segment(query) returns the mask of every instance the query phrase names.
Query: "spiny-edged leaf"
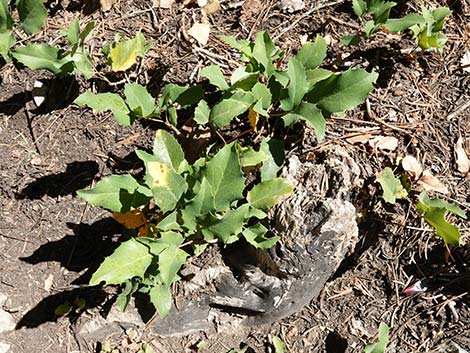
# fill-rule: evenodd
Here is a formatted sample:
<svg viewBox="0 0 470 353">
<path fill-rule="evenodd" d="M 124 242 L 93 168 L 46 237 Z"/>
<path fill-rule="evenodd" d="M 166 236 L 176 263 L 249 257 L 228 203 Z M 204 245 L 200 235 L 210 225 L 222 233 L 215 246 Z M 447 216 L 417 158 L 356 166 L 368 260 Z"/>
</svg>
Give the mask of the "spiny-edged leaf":
<svg viewBox="0 0 470 353">
<path fill-rule="evenodd" d="M 109 55 L 112 65 L 112 70 L 116 72 L 119 71 L 124 71 L 128 69 L 133 66 L 136 62 L 136 57 L 143 57 L 147 49 L 147 44 L 143 35 L 139 31 L 135 38 L 122 42 L 116 43 L 111 49 Z"/>
<path fill-rule="evenodd" d="M 32 69 L 46 69 L 55 74 L 62 74 L 62 66 L 67 63 L 65 60 L 61 59 L 59 49 L 44 43 L 40 44 L 31 44 L 12 50 L 12 56 L 19 62 Z"/>
<path fill-rule="evenodd" d="M 255 166 L 263 162 L 267 161 L 269 157 L 262 151 L 256 151 L 250 146 L 244 147 L 238 146 L 239 152 L 240 163 L 242 167 L 253 166 Z"/>
<path fill-rule="evenodd" d="M 172 302 L 172 298 L 169 287 L 162 285 L 155 285 L 150 289 L 149 294 L 150 300 L 156 309 L 161 319 L 165 318 L 168 314 L 171 308 Z"/>
<path fill-rule="evenodd" d="M 287 350 L 285 343 L 278 337 L 277 336 L 273 336 L 272 341 L 274 348 L 274 353 L 285 353 Z"/>
<path fill-rule="evenodd" d="M 403 186 L 399 178 L 395 177 L 391 168 L 387 166 L 384 170 L 377 175 L 377 180 L 380 184 L 383 190 L 383 199 L 387 202 L 393 204 L 397 201 L 395 200 L 405 198 L 408 194 L 406 190 Z"/>
<path fill-rule="evenodd" d="M 130 175 L 112 175 L 99 181 L 93 189 L 84 189 L 77 191 L 77 195 L 92 205 L 102 207 L 113 212 L 123 213 L 129 211 L 131 207 L 136 208 L 145 204 L 149 201 L 149 190 L 140 184 Z"/>
<path fill-rule="evenodd" d="M 270 37 L 268 33 L 264 31 L 258 33 L 255 39 L 253 49 L 252 55 L 255 60 L 263 66 L 264 71 L 269 78 L 275 70 L 274 66 L 272 62 L 272 55 L 276 48 Z"/>
<path fill-rule="evenodd" d="M 442 238 L 446 244 L 459 245 L 460 243 L 460 232 L 458 227 L 446 221 L 445 217 L 446 209 L 442 208 L 423 206 L 418 203 L 416 207 L 419 210 L 427 209 L 423 212 L 421 212 L 425 221 L 434 228 L 438 236 Z"/>
<path fill-rule="evenodd" d="M 237 148 L 234 143 L 232 143 L 225 146 L 220 150 L 216 154 L 207 164 L 206 167 L 205 176 L 212 190 L 214 207 L 216 211 L 222 211 L 228 209 L 232 202 L 241 198 L 245 184 L 245 180 L 242 173 Z"/>
<path fill-rule="evenodd" d="M 124 92 L 126 99 L 127 104 L 132 112 L 138 116 L 143 117 L 148 117 L 154 112 L 155 108 L 155 100 L 150 94 L 145 87 L 139 84 L 135 83 L 126 84 L 124 88 Z"/>
<path fill-rule="evenodd" d="M 175 245 L 171 245 L 163 251 L 158 255 L 159 273 L 159 277 L 164 285 L 168 287 L 176 280 L 177 273 L 183 264 L 184 265 L 186 263 L 187 253 L 179 248 Z"/>
<path fill-rule="evenodd" d="M 138 283 L 136 281 L 128 280 L 126 281 L 125 282 L 125 287 L 123 291 L 118 295 L 117 299 L 117 303 L 121 311 L 125 311 L 130 301 L 132 294 L 137 291 L 138 287 Z"/>
<path fill-rule="evenodd" d="M 275 245 L 279 240 L 280 238 L 276 236 L 270 238 L 266 238 L 265 235 L 267 231 L 266 227 L 259 223 L 251 226 L 245 229 L 242 233 L 247 242 L 257 248 L 268 249 Z"/>
<path fill-rule="evenodd" d="M 450 203 L 442 199 L 438 198 L 430 199 L 426 192 L 427 191 L 422 191 L 419 196 L 419 200 L 422 205 L 428 207 L 443 208 L 447 211 L 465 219 L 467 219 L 467 217 L 465 211 L 461 209 L 458 205 Z"/>
<path fill-rule="evenodd" d="M 47 16 L 47 10 L 44 5 L 45 0 L 19 0 L 16 2 L 19 18 L 21 23 L 24 30 L 27 34 L 32 34 L 38 32 L 42 27 Z"/>
<path fill-rule="evenodd" d="M 107 92 L 105 93 L 99 93 L 95 94 L 89 91 L 87 91 L 77 97 L 74 101 L 75 104 L 81 105 L 85 105 L 95 110 L 100 111 L 104 111 L 111 110 L 113 114 L 116 121 L 121 124 L 125 126 L 131 125 L 134 119 L 130 114 L 129 108 L 121 97 L 117 94 Z"/>
<path fill-rule="evenodd" d="M 329 78 L 334 74 L 332 71 L 324 69 L 316 68 L 317 69 L 307 70 L 306 72 L 306 76 L 309 89 L 310 89 L 317 83 L 321 81 L 325 80 Z"/>
<path fill-rule="evenodd" d="M 385 323 L 381 322 L 379 326 L 379 329 L 378 342 L 374 344 L 368 345 L 364 348 L 364 353 L 385 353 L 387 346 L 389 342 L 389 328 Z"/>
<path fill-rule="evenodd" d="M 327 45 L 325 39 L 318 34 L 314 43 L 310 42 L 306 42 L 299 51 L 295 57 L 301 62 L 305 69 L 313 69 L 319 66 L 323 61 L 326 56 L 327 52 Z"/>
<path fill-rule="evenodd" d="M 210 114 L 210 109 L 206 101 L 201 99 L 195 109 L 194 115 L 194 119 L 197 123 L 202 125 L 208 123 Z"/>
<path fill-rule="evenodd" d="M 145 272 L 151 263 L 153 257 L 149 252 L 148 247 L 139 242 L 134 239 L 131 239 L 120 244 L 120 246 L 110 256 L 105 258 L 105 259 L 98 269 L 93 275 L 90 281 L 90 285 L 97 285 L 104 281 L 107 285 L 114 284 L 120 284 L 134 277 L 144 278 Z"/>
<path fill-rule="evenodd" d="M 244 224 L 246 223 L 249 209 L 249 204 L 244 204 L 236 209 L 228 210 L 221 219 L 217 219 L 214 223 L 207 227 L 206 230 L 212 233 L 215 237 L 221 241 L 226 244 L 230 243 L 238 239 L 238 235 L 242 232 Z"/>
<path fill-rule="evenodd" d="M 303 102 L 294 111 L 283 116 L 283 119 L 286 126 L 290 126 L 299 120 L 306 121 L 308 125 L 314 129 L 318 142 L 320 142 L 324 139 L 326 128 L 326 122 L 323 115 L 321 110 L 317 108 L 315 104 Z"/>
<path fill-rule="evenodd" d="M 155 203 L 164 213 L 168 211 L 173 210 L 183 194 L 187 191 L 188 186 L 184 178 L 174 171 L 173 167 L 157 161 L 149 161 L 147 167 L 147 173 L 151 178 L 151 189 L 154 197 Z"/>
<path fill-rule="evenodd" d="M 171 166 L 177 171 L 179 170 L 185 160 L 184 153 L 180 145 L 176 139 L 169 133 L 162 129 L 156 131 L 153 147 L 153 153 L 157 160 L 169 166 Z"/>
<path fill-rule="evenodd" d="M 209 65 L 202 69 L 199 76 L 207 78 L 211 84 L 217 87 L 222 90 L 226 90 L 229 89 L 229 85 L 227 84 L 219 66 L 215 65 Z"/>
<path fill-rule="evenodd" d="M 8 5 L 9 1 L 7 0 L 0 0 L 0 34 L 12 29 L 13 25 L 13 19 L 10 14 L 8 10 Z"/>
<path fill-rule="evenodd" d="M 16 43 L 16 39 L 10 30 L 7 30 L 7 31 L 0 33 L 0 54 L 6 62 L 10 62 L 11 60 L 9 56 L 10 48 Z"/>
<path fill-rule="evenodd" d="M 302 64 L 299 60 L 295 58 L 291 58 L 288 63 L 288 68 L 287 72 L 289 77 L 289 84 L 287 87 L 287 97 L 281 100 L 281 108 L 286 112 L 290 111 L 298 106 L 301 102 L 306 92 L 308 87 L 306 79 L 306 74 L 305 69 Z"/>
<path fill-rule="evenodd" d="M 316 84 L 306 97 L 306 100 L 317 105 L 321 109 L 329 113 L 338 112 L 342 112 L 353 108 L 364 101 L 368 95 L 374 88 L 373 83 L 375 83 L 378 77 L 376 72 L 369 73 L 362 69 L 351 69 L 341 74 L 333 76 L 326 80 L 320 82 Z"/>
<path fill-rule="evenodd" d="M 211 125 L 216 128 L 220 128 L 225 126 L 229 124 L 232 120 L 232 119 L 248 110 L 248 109 L 254 101 L 255 99 L 252 93 L 248 92 L 243 92 L 239 91 L 228 97 L 224 98 L 212 108 L 209 119 Z"/>
<path fill-rule="evenodd" d="M 363 0 L 354 0 L 352 1 L 354 13 L 359 17 L 362 17 L 366 12 L 367 7 L 367 3 Z"/>
<path fill-rule="evenodd" d="M 262 210 L 267 210 L 279 202 L 281 198 L 289 196 L 292 192 L 295 187 L 282 178 L 275 178 L 273 179 L 267 180 L 255 185 L 247 194 L 247 199 L 250 205 L 255 208 L 258 208 Z"/>
<path fill-rule="evenodd" d="M 261 180 L 264 181 L 276 178 L 279 170 L 281 169 L 284 162 L 285 154 L 283 141 L 272 138 L 265 138 L 260 145 L 260 151 L 264 152 L 268 156 L 267 160 L 263 162 L 263 165 L 261 169 Z"/>
<path fill-rule="evenodd" d="M 384 25 L 384 27 L 388 30 L 392 32 L 399 32 L 409 28 L 417 24 L 423 24 L 427 23 L 423 16 L 420 15 L 416 13 L 411 13 L 402 18 L 394 19 L 389 19 Z"/>
</svg>

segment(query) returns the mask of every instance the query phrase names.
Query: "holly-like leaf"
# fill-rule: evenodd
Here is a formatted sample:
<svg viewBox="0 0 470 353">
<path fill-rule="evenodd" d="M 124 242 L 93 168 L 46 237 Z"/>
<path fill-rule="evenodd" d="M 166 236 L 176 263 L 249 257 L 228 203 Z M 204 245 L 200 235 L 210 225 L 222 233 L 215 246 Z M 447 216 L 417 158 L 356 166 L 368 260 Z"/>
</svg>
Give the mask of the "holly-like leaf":
<svg viewBox="0 0 470 353">
<path fill-rule="evenodd" d="M 17 0 L 16 4 L 20 21 L 24 30 L 28 34 L 32 34 L 38 32 L 42 27 L 47 16 L 47 10 L 44 5 L 45 0 Z"/>
<path fill-rule="evenodd" d="M 242 233 L 247 242 L 254 246 L 254 247 L 264 249 L 268 249 L 275 245 L 280 239 L 278 236 L 275 236 L 270 238 L 266 238 L 265 235 L 267 231 L 266 227 L 259 223 L 256 224 L 245 229 Z"/>
<path fill-rule="evenodd" d="M 212 108 L 209 119 L 211 125 L 216 128 L 220 128 L 225 126 L 229 124 L 232 120 L 232 119 L 248 110 L 252 103 L 254 103 L 255 99 L 252 93 L 248 92 L 241 92 L 236 92 L 232 95 L 226 98 L 224 98 Z"/>
<path fill-rule="evenodd" d="M 151 178 L 151 189 L 154 197 L 155 203 L 164 213 L 173 210 L 183 194 L 187 191 L 188 186 L 184 178 L 173 170 L 172 166 L 156 161 L 150 161 L 147 165 L 147 173 Z"/>
<path fill-rule="evenodd" d="M 293 192 L 294 186 L 282 178 L 276 178 L 267 180 L 255 185 L 247 194 L 247 199 L 249 203 L 252 207 L 260 209 L 266 211 L 279 202 L 281 198 L 284 198 L 288 196 Z"/>
<path fill-rule="evenodd" d="M 200 76 L 203 77 L 207 78 L 211 84 L 217 87 L 222 90 L 225 90 L 229 89 L 229 85 L 227 84 L 219 66 L 217 65 L 210 65 L 203 68 L 200 73 Z"/>
<path fill-rule="evenodd" d="M 308 87 L 306 79 L 306 74 L 305 69 L 302 64 L 299 60 L 295 58 L 291 58 L 288 63 L 288 68 L 287 73 L 289 77 L 289 84 L 287 87 L 287 97 L 281 100 L 281 108 L 286 112 L 290 111 L 299 106 L 306 92 Z"/>
<path fill-rule="evenodd" d="M 148 44 L 145 39 L 142 33 L 138 32 L 134 38 L 126 41 L 116 43 L 111 49 L 109 55 L 111 62 L 112 70 L 116 72 L 121 71 L 125 71 L 134 65 L 136 62 L 137 57 L 143 57 L 148 49 Z"/>
<path fill-rule="evenodd" d="M 228 210 L 221 219 L 217 219 L 217 221 L 206 228 L 206 230 L 213 234 L 216 238 L 220 239 L 223 243 L 228 244 L 238 239 L 238 235 L 242 232 L 243 227 L 247 220 L 249 208 L 249 204 L 245 204 L 233 210 L 232 209 Z"/>
<path fill-rule="evenodd" d="M 84 189 L 77 191 L 77 195 L 92 205 L 102 207 L 111 211 L 114 212 L 124 213 L 129 211 L 131 207 L 136 208 L 145 204 L 149 201 L 150 192 L 151 191 L 141 185 L 130 175 L 112 175 L 99 181 L 94 188 L 88 190 Z"/>
<path fill-rule="evenodd" d="M 74 103 L 82 106 L 85 105 L 95 110 L 100 111 L 104 111 L 111 110 L 113 114 L 116 121 L 121 124 L 125 126 L 129 126 L 133 123 L 134 119 L 130 114 L 130 110 L 122 98 L 117 94 L 106 92 L 108 93 L 99 93 L 95 94 L 91 92 L 87 91 L 77 97 L 74 101 Z"/>
<path fill-rule="evenodd" d="M 184 265 L 186 263 L 187 253 L 179 248 L 175 245 L 171 245 L 163 251 L 158 255 L 159 277 L 163 284 L 168 287 L 175 281 L 177 277 L 177 273 L 183 264 Z"/>
<path fill-rule="evenodd" d="M 150 94 L 144 86 L 134 83 L 126 84 L 124 88 L 124 92 L 126 99 L 127 104 L 131 111 L 136 115 L 142 117 L 147 117 L 151 116 L 155 109 L 155 100 Z"/>
<path fill-rule="evenodd" d="M 306 100 L 317 105 L 321 109 L 327 113 L 342 112 L 353 108 L 364 101 L 373 89 L 378 76 L 376 72 L 369 73 L 362 69 L 351 69 L 341 74 L 333 76 L 326 80 L 317 83 L 307 95 Z"/>
<path fill-rule="evenodd" d="M 406 190 L 403 186 L 399 178 L 395 177 L 391 168 L 387 167 L 381 172 L 377 176 L 377 180 L 380 184 L 383 190 L 383 199 L 387 202 L 393 204 L 397 201 L 395 200 L 405 198 L 408 194 Z"/>
<path fill-rule="evenodd" d="M 163 285 L 155 285 L 150 289 L 149 294 L 150 300 L 156 309 L 161 319 L 165 318 L 168 314 L 171 308 L 172 302 L 172 298 L 170 290 L 167 286 Z"/>
<path fill-rule="evenodd" d="M 60 74 L 63 72 L 62 67 L 68 62 L 60 57 L 59 49 L 44 43 L 41 44 L 31 44 L 12 50 L 12 56 L 19 62 L 32 69 L 46 69 L 55 74 Z"/>
<path fill-rule="evenodd" d="M 234 143 L 232 143 L 225 146 L 207 163 L 206 167 L 205 176 L 212 190 L 213 200 L 214 207 L 216 211 L 222 211 L 228 209 L 231 203 L 236 200 L 241 199 L 245 184 L 245 180 L 242 173 L 237 148 Z"/>
<path fill-rule="evenodd" d="M 208 123 L 209 121 L 210 113 L 210 109 L 206 101 L 201 99 L 195 109 L 194 115 L 194 119 L 197 123 L 202 125 Z"/>
<path fill-rule="evenodd" d="M 323 115 L 321 110 L 317 108 L 315 104 L 303 102 L 294 111 L 283 116 L 283 119 L 286 126 L 290 126 L 299 120 L 306 121 L 308 125 L 314 129 L 318 142 L 321 142 L 324 138 L 326 130 L 326 122 Z"/>
<path fill-rule="evenodd" d="M 134 277 L 144 278 L 145 272 L 151 263 L 153 257 L 149 252 L 148 247 L 133 239 L 127 240 L 129 241 L 124 242 L 115 250 L 113 254 L 106 258 L 95 273 L 93 275 L 90 281 L 90 285 L 97 285 L 104 281 L 108 285 L 113 284 L 120 284 Z"/>
<path fill-rule="evenodd" d="M 156 160 L 169 166 L 172 166 L 174 170 L 179 172 L 185 163 L 185 158 L 184 153 L 180 145 L 176 139 L 169 133 L 162 129 L 156 131 L 153 147 L 153 153 Z"/>
<path fill-rule="evenodd" d="M 261 180 L 264 181 L 276 178 L 279 170 L 281 169 L 284 162 L 285 154 L 283 141 L 272 138 L 265 138 L 260 145 L 260 151 L 264 152 L 268 159 L 265 161 L 263 161 L 263 165 L 261 169 Z"/>
<path fill-rule="evenodd" d="M 214 197 L 212 193 L 212 189 L 207 179 L 203 176 L 202 180 L 197 188 L 193 188 L 195 195 L 193 199 L 182 209 L 182 216 L 185 228 L 192 230 L 196 229 L 197 223 L 196 225 L 197 218 L 205 215 L 211 211 L 215 211 L 214 201 Z"/>
<path fill-rule="evenodd" d="M 326 56 L 327 52 L 327 45 L 325 39 L 318 34 L 314 43 L 310 42 L 306 42 L 299 51 L 295 57 L 301 62 L 305 69 L 313 69 L 317 67 L 322 63 Z"/>
</svg>

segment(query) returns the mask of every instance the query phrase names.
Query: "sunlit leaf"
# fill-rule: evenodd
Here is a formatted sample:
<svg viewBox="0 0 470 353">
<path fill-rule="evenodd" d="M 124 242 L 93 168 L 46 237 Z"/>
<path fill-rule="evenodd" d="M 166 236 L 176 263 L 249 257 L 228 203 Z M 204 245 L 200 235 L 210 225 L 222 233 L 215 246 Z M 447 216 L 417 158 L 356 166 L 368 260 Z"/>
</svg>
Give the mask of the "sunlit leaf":
<svg viewBox="0 0 470 353">
<path fill-rule="evenodd" d="M 168 314 L 171 308 L 172 303 L 172 299 L 170 291 L 168 287 L 164 285 L 156 285 L 150 289 L 149 294 L 150 300 L 155 307 L 161 319 L 165 318 Z"/>
<path fill-rule="evenodd" d="M 210 109 L 206 101 L 201 99 L 195 109 L 194 115 L 194 119 L 197 123 L 202 125 L 208 123 L 209 121 L 210 113 Z"/>
<path fill-rule="evenodd" d="M 9 54 L 10 50 L 16 42 L 16 39 L 10 30 L 6 30 L 8 31 L 2 32 L 0 34 L 0 54 L 6 62 L 10 62 L 11 60 Z"/>
<path fill-rule="evenodd" d="M 276 178 L 279 170 L 281 169 L 284 162 L 285 155 L 284 148 L 284 143 L 280 140 L 272 138 L 265 138 L 260 145 L 260 151 L 263 151 L 268 158 L 266 161 L 263 161 L 263 165 L 261 169 L 261 180 L 264 181 Z"/>
<path fill-rule="evenodd" d="M 41 44 L 31 44 L 17 48 L 11 51 L 13 57 L 19 62 L 32 69 L 46 69 L 55 74 L 62 74 L 62 66 L 68 62 L 60 57 L 60 53 L 58 49 L 42 42 Z"/>
<path fill-rule="evenodd" d="M 236 92 L 229 97 L 223 99 L 212 108 L 209 119 L 211 125 L 216 128 L 220 128 L 225 126 L 229 124 L 232 120 L 232 119 L 248 110 L 252 103 L 254 103 L 255 97 L 249 92 Z"/>
<path fill-rule="evenodd" d="M 306 79 L 306 73 L 304 68 L 302 64 L 299 60 L 295 58 L 291 58 L 288 64 L 288 68 L 287 72 L 289 77 L 289 84 L 287 87 L 288 96 L 281 100 L 281 108 L 285 111 L 290 111 L 300 105 L 301 102 L 306 92 L 308 87 Z"/>
<path fill-rule="evenodd" d="M 272 337 L 272 341 L 275 351 L 274 349 L 274 353 L 283 353 L 287 352 L 287 349 L 285 344 L 279 337 L 275 336 Z"/>
<path fill-rule="evenodd" d="M 203 77 L 207 78 L 211 84 L 217 87 L 222 90 L 227 90 L 229 87 L 223 75 L 219 66 L 217 65 L 210 65 L 203 68 L 200 73 L 200 76 Z"/>
<path fill-rule="evenodd" d="M 286 126 L 291 126 L 296 122 L 300 120 L 305 121 L 308 125 L 314 129 L 318 142 L 320 142 L 324 139 L 326 130 L 326 122 L 321 110 L 317 108 L 315 104 L 303 102 L 294 111 L 283 116 L 284 121 Z"/>
<path fill-rule="evenodd" d="M 126 41 L 116 43 L 111 49 L 109 55 L 112 65 L 112 70 L 116 72 L 119 71 L 125 71 L 134 65 L 136 62 L 137 57 L 143 57 L 147 49 L 147 43 L 143 35 L 139 31 L 134 38 Z"/>
<path fill-rule="evenodd" d="M 280 239 L 277 235 L 270 238 L 266 238 L 265 235 L 267 231 L 266 227 L 259 223 L 256 224 L 251 226 L 245 229 L 242 233 L 247 242 L 257 248 L 268 249 L 275 245 Z"/>
<path fill-rule="evenodd" d="M 9 1 L 7 0 L 0 0 L 0 34 L 1 34 L 12 29 L 13 27 L 13 19 L 10 14 L 8 10 L 8 5 Z M 0 37 L 0 46 L 2 42 Z"/>
<path fill-rule="evenodd" d="M 164 285 L 169 286 L 176 280 L 177 273 L 182 265 L 186 263 L 186 258 L 188 254 L 175 245 L 171 245 L 163 251 L 158 255 L 159 271 L 160 272 L 159 276 L 162 281 Z"/>
<path fill-rule="evenodd" d="M 116 121 L 122 125 L 127 126 L 131 125 L 134 119 L 130 114 L 130 110 L 122 98 L 117 94 L 107 92 L 105 93 L 99 93 L 95 94 L 89 91 L 87 91 L 77 97 L 74 101 L 75 104 L 81 105 L 85 105 L 95 110 L 100 111 L 104 111 L 111 110 L 113 114 Z"/>
<path fill-rule="evenodd" d="M 323 61 L 326 56 L 327 52 L 327 45 L 325 39 L 318 34 L 314 43 L 310 42 L 306 42 L 299 51 L 295 57 L 301 62 L 305 69 L 313 69 L 319 66 Z"/>
<path fill-rule="evenodd" d="M 393 204 L 397 201 L 395 200 L 405 198 L 408 194 L 406 190 L 403 186 L 399 178 L 395 177 L 391 168 L 387 167 L 381 172 L 377 176 L 377 180 L 380 184 L 383 190 L 383 199 L 387 202 Z"/>
<path fill-rule="evenodd" d="M 27 34 L 31 34 L 35 33 L 39 31 L 43 25 L 48 13 L 46 8 L 44 4 L 47 0 L 17 0 L 16 3 L 17 8 L 20 21 L 24 30 Z"/>
<path fill-rule="evenodd" d="M 132 83 L 130 84 L 126 84 L 124 88 L 124 92 L 126 99 L 127 104 L 131 111 L 138 116 L 143 117 L 149 117 L 154 112 L 155 108 L 155 100 L 150 94 L 145 87 L 136 83 Z"/>
<path fill-rule="evenodd" d="M 279 202 L 283 198 L 287 197 L 293 192 L 294 186 L 282 178 L 276 178 L 267 180 L 255 185 L 247 194 L 247 199 L 249 203 L 252 207 L 261 209 L 262 210 L 267 210 Z"/>
<path fill-rule="evenodd" d="M 155 137 L 153 147 L 153 153 L 157 160 L 169 166 L 173 167 L 175 171 L 179 171 L 185 161 L 184 153 L 180 145 L 174 136 L 164 130 L 160 129 L 155 133 Z"/>
</svg>

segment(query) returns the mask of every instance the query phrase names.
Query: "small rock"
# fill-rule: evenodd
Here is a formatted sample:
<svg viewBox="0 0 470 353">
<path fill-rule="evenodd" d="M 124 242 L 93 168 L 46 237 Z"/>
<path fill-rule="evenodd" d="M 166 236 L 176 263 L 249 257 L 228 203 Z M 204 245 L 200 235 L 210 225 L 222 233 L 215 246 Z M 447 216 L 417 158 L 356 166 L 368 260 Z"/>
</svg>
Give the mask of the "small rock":
<svg viewBox="0 0 470 353">
<path fill-rule="evenodd" d="M 16 325 L 12 315 L 5 311 L 1 309 L 0 310 L 0 333 L 1 333 L 9 331 L 14 330 L 14 329 Z"/>
<path fill-rule="evenodd" d="M 7 353 L 9 351 L 10 347 L 10 345 L 6 343 L 2 342 L 0 342 L 0 353 Z"/>
</svg>

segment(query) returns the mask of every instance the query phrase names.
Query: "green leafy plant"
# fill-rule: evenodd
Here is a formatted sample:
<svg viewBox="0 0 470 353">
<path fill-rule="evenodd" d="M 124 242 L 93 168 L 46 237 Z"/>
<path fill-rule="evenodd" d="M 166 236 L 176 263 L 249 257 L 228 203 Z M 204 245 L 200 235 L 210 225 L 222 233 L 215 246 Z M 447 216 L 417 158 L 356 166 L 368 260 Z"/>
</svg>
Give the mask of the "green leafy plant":
<svg viewBox="0 0 470 353">
<path fill-rule="evenodd" d="M 44 5 L 45 0 L 16 0 L 15 3 L 21 27 L 25 33 L 29 35 L 38 32 L 42 27 L 47 16 L 47 10 Z M 0 53 L 6 62 L 10 61 L 9 52 L 11 47 L 16 43 L 16 39 L 13 33 L 14 20 L 9 11 L 9 0 L 0 0 Z"/>
<path fill-rule="evenodd" d="M 137 93 L 125 90 L 125 100 L 128 106 L 118 94 L 113 94 L 113 102 L 106 105 L 96 104 L 99 94 L 85 93 L 78 97 L 75 103 L 88 106 L 98 110 L 112 110 L 117 121 L 126 125 L 132 124 L 135 117 L 148 117 L 164 118 L 174 125 L 178 123 L 178 110 L 194 107 L 194 120 L 200 124 L 209 124 L 214 128 L 221 128 L 231 123 L 234 118 L 246 113 L 251 125 L 255 128 L 262 121 L 271 122 L 281 118 L 286 126 L 290 126 L 299 121 L 304 121 L 310 126 L 314 128 L 319 142 L 324 138 L 326 126 L 325 119 L 334 113 L 342 113 L 362 103 L 371 91 L 378 75 L 361 69 L 353 69 L 340 73 L 335 73 L 318 67 L 326 56 L 327 49 L 325 40 L 319 36 L 314 43 L 309 42 L 304 45 L 294 58 L 289 59 L 287 70 L 278 70 L 274 63 L 284 55 L 275 46 L 266 32 L 260 32 L 253 43 L 245 40 L 238 41 L 231 37 L 223 37 L 224 40 L 242 52 L 242 61 L 247 62 L 232 73 L 229 85 L 218 65 L 210 65 L 201 70 L 200 75 L 208 79 L 210 83 L 219 89 L 220 97 L 214 104 L 209 104 L 204 96 L 204 92 L 200 86 L 184 87 L 174 84 L 165 85 L 157 104 L 143 86 L 139 86 L 140 98 L 132 96 Z M 131 101 L 144 101 L 149 108 L 143 116 L 140 109 L 144 105 L 136 105 L 138 111 L 129 105 Z M 103 93 L 103 101 L 110 97 L 110 93 Z"/>
<path fill-rule="evenodd" d="M 50 71 L 57 75 L 61 75 L 75 72 L 79 72 L 88 79 L 93 76 L 93 62 L 88 52 L 84 46 L 85 40 L 90 34 L 94 27 L 94 22 L 90 22 L 82 29 L 80 29 L 79 21 L 75 18 L 71 23 L 67 30 L 63 31 L 63 34 L 66 38 L 70 46 L 66 51 L 44 43 L 31 44 L 11 50 L 11 55 L 19 62 L 32 69 L 45 69 Z"/>
<path fill-rule="evenodd" d="M 379 0 L 353 0 L 353 9 L 356 15 L 362 19 L 367 19 L 364 25 L 364 30 L 360 33 L 343 36 L 340 41 L 346 45 L 354 45 L 359 43 L 362 38 L 369 38 L 374 34 L 385 29 L 391 32 L 400 32 L 406 30 L 411 30 L 418 46 L 425 50 L 433 48 L 441 49 L 447 40 L 447 38 L 442 32 L 444 26 L 445 18 L 451 15 L 451 11 L 447 7 L 443 7 L 432 10 L 427 9 L 423 4 L 421 7 L 421 14 L 415 13 L 411 13 L 402 18 L 389 19 L 391 8 L 398 4 L 394 2 Z"/>
<path fill-rule="evenodd" d="M 283 353 L 287 352 L 287 348 L 285 344 L 279 337 L 275 336 L 272 337 L 272 342 L 274 349 L 274 353 Z"/>
<path fill-rule="evenodd" d="M 459 228 L 453 224 L 449 223 L 446 219 L 447 214 L 452 214 L 460 217 L 466 220 L 466 214 L 461 208 L 442 199 L 438 198 L 429 198 L 427 191 L 422 190 L 417 198 L 417 202 L 413 203 L 417 211 L 429 225 L 435 229 L 437 235 L 441 237 L 446 244 L 459 245 L 461 241 Z M 403 199 L 407 198 L 411 201 L 409 197 L 416 193 L 412 190 L 412 186 L 407 175 L 403 173 L 399 178 L 395 176 L 391 168 L 387 167 L 377 175 L 377 180 L 381 185 L 383 192 L 383 198 L 387 203 L 394 204 L 397 199 Z"/>
<path fill-rule="evenodd" d="M 389 329 L 388 325 L 382 322 L 381 322 L 379 326 L 378 339 L 376 343 L 365 346 L 364 353 L 385 353 L 389 342 Z"/>
<path fill-rule="evenodd" d="M 138 181 L 129 175 L 113 175 L 99 181 L 93 189 L 79 191 L 77 195 L 93 205 L 99 206 L 114 212 L 116 219 L 140 237 L 133 236 L 121 243 L 112 255 L 107 257 L 91 278 L 90 284 L 124 284 L 125 288 L 119 297 L 118 302 L 122 309 L 126 307 L 131 295 L 138 290 L 147 294 L 161 316 L 165 316 L 171 308 L 170 286 L 178 279 L 178 271 L 185 263 L 189 254 L 198 254 L 210 243 L 218 242 L 229 244 L 243 238 L 255 247 L 268 248 L 278 242 L 278 237 L 266 237 L 267 230 L 262 221 L 267 216 L 266 212 L 282 198 L 288 196 L 294 187 L 281 178 L 277 178 L 275 170 L 279 170 L 279 158 L 270 153 L 273 149 L 265 147 L 256 152 L 252 147 L 242 147 L 235 143 L 227 144 L 214 154 L 202 157 L 191 165 L 186 160 L 181 147 L 173 136 L 162 130 L 157 130 L 152 154 L 137 150 L 138 157 L 144 162 L 146 174 L 143 180 Z M 258 183 L 247 185 L 242 169 L 259 166 L 263 169 L 266 161 L 267 171 Z M 272 142 L 268 139 L 265 144 Z"/>
</svg>

